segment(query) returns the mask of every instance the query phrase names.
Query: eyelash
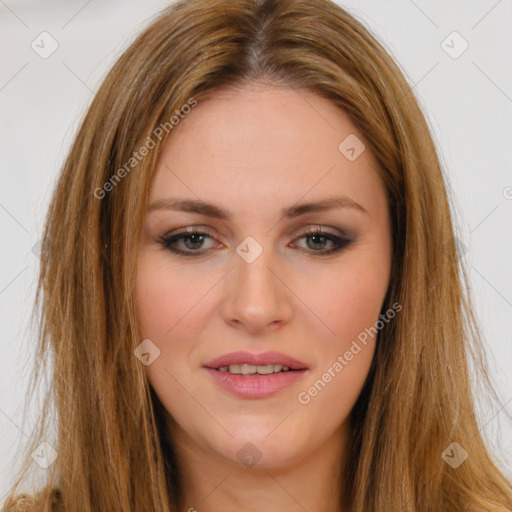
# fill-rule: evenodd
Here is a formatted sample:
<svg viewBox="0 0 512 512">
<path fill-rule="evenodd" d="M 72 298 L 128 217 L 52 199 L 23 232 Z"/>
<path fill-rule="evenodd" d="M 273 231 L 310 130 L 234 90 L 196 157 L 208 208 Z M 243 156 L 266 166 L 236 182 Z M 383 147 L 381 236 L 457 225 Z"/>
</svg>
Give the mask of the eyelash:
<svg viewBox="0 0 512 512">
<path fill-rule="evenodd" d="M 159 238 L 158 243 L 162 244 L 166 249 L 177 255 L 187 257 L 199 257 L 204 255 L 209 249 L 198 251 L 183 251 L 172 247 L 179 239 L 188 239 L 195 235 L 205 236 L 213 238 L 208 230 L 202 231 L 196 231 L 191 229 L 170 235 L 164 235 Z M 337 246 L 327 251 L 318 251 L 310 250 L 313 254 L 321 256 L 331 255 L 340 251 L 351 244 L 352 240 L 334 235 L 319 228 L 313 228 L 302 234 L 297 240 L 314 236 L 321 236 L 334 243 Z"/>
</svg>

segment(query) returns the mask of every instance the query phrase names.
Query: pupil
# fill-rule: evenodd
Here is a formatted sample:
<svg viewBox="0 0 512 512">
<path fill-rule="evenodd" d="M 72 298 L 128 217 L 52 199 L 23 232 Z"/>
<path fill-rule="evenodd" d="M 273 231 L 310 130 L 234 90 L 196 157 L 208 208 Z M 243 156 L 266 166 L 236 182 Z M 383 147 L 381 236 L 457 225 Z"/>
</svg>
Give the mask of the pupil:
<svg viewBox="0 0 512 512">
<path fill-rule="evenodd" d="M 325 237 L 322 235 L 312 235 L 310 236 L 311 240 L 318 239 L 322 239 L 322 241 L 325 241 Z M 320 243 L 319 241 L 320 245 L 322 245 L 321 242 Z M 315 244 L 313 245 L 317 245 L 319 244 Z"/>
<path fill-rule="evenodd" d="M 202 241 L 203 236 L 198 234 L 191 234 L 193 235 L 189 235 L 188 239 L 190 242 L 191 240 L 193 245 L 196 244 L 200 244 Z M 195 238 L 199 239 L 194 242 L 193 239 L 197 239 Z M 194 246 L 193 248 L 198 248 Z"/>
</svg>

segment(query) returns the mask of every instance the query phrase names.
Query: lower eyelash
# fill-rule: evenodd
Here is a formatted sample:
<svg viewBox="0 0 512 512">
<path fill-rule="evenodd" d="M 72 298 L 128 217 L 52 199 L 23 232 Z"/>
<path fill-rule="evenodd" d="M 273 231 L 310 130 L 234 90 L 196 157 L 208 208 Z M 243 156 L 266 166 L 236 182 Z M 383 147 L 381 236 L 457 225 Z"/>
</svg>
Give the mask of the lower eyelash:
<svg viewBox="0 0 512 512">
<path fill-rule="evenodd" d="M 168 250 L 177 255 L 188 257 L 197 257 L 205 255 L 208 250 L 188 251 L 183 251 L 172 247 L 172 244 L 181 239 L 189 238 L 194 235 L 207 236 L 205 237 L 214 238 L 208 233 L 197 231 L 188 232 L 175 234 L 171 236 L 161 236 L 157 242 L 161 244 Z M 330 233 L 318 229 L 314 229 L 306 232 L 301 235 L 297 240 L 313 236 L 323 236 L 336 245 L 335 247 L 329 250 L 316 251 L 312 250 L 304 250 L 316 256 L 321 256 L 333 254 L 340 251 L 351 244 L 352 240 L 345 238 L 339 237 Z"/>
<path fill-rule="evenodd" d="M 210 234 L 208 233 L 197 231 L 188 231 L 169 236 L 165 236 L 160 237 L 159 242 L 168 250 L 175 254 L 184 256 L 189 257 L 196 257 L 204 255 L 206 252 L 205 250 L 191 251 L 184 251 L 173 248 L 172 244 L 181 239 L 191 238 L 189 237 L 196 235 L 204 236 L 212 238 Z"/>
<path fill-rule="evenodd" d="M 314 256 L 320 257 L 330 255 L 339 252 L 349 245 L 353 242 L 349 238 L 339 237 L 330 233 L 324 231 L 318 228 L 316 228 L 307 231 L 300 236 L 298 240 L 309 237 L 314 236 L 320 236 L 324 237 L 335 244 L 335 247 L 329 250 L 316 251 L 312 250 L 304 250 Z"/>
</svg>

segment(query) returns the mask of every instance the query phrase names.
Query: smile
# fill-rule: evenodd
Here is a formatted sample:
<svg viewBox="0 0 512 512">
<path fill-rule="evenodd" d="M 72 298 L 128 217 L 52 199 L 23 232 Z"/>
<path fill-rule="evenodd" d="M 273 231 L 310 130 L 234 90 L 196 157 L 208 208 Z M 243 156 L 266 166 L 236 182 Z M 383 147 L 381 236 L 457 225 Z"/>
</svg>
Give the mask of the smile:
<svg viewBox="0 0 512 512">
<path fill-rule="evenodd" d="M 290 371 L 290 367 L 278 364 L 258 365 L 259 366 L 248 364 L 233 364 L 228 366 L 227 365 L 217 368 L 218 371 L 224 372 L 228 372 L 233 374 L 250 375 L 267 375 L 275 373 L 285 372 Z"/>
</svg>

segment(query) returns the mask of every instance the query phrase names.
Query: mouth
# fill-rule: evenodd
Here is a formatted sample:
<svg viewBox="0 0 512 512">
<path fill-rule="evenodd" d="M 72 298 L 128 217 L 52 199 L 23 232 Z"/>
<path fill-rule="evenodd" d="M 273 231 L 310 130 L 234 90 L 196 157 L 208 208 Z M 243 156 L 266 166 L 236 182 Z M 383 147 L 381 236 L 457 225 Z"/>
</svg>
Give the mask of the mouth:
<svg viewBox="0 0 512 512">
<path fill-rule="evenodd" d="M 304 375 L 308 369 L 307 365 L 293 358 L 277 352 L 270 352 L 259 354 L 253 354 L 246 352 L 237 352 L 222 356 L 205 364 L 204 367 L 222 389 L 243 398 L 265 398 L 273 395 L 294 383 Z"/>
<path fill-rule="evenodd" d="M 287 366 L 279 364 L 255 365 L 248 364 L 244 363 L 245 364 L 234 364 L 221 366 L 215 369 L 221 372 L 228 372 L 232 374 L 239 375 L 247 376 L 262 375 L 266 375 L 290 371 L 296 371 L 298 370 L 291 369 Z"/>
</svg>

